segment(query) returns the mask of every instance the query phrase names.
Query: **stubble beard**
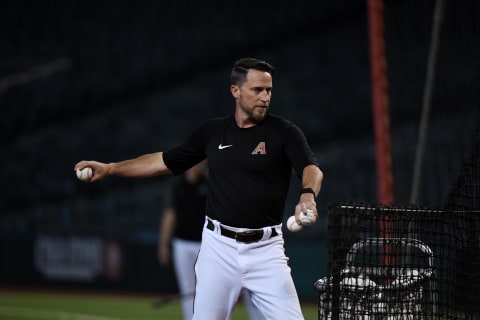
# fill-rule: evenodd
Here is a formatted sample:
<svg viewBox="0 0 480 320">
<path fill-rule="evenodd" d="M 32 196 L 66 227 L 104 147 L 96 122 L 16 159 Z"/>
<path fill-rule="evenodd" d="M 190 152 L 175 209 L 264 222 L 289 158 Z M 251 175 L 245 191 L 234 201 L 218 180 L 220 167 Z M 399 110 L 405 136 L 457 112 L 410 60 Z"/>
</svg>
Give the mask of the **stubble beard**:
<svg viewBox="0 0 480 320">
<path fill-rule="evenodd" d="M 254 111 L 258 108 L 254 108 L 253 110 L 247 110 L 246 108 L 242 107 L 243 111 L 247 114 L 249 120 L 257 124 L 262 122 L 265 118 L 268 112 L 268 108 L 262 109 L 263 112 L 256 112 Z"/>
</svg>

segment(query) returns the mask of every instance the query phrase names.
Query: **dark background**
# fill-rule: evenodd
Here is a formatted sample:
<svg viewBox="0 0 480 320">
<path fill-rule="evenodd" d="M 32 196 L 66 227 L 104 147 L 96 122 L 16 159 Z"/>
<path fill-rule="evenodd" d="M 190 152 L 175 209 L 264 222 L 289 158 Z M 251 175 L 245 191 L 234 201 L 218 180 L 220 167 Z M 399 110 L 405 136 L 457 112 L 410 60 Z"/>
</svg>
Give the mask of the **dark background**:
<svg viewBox="0 0 480 320">
<path fill-rule="evenodd" d="M 137 180 L 111 178 L 92 185 L 81 184 L 75 177 L 72 166 L 79 160 L 117 161 L 168 148 L 180 142 L 198 125 L 207 119 L 233 113 L 234 102 L 229 92 L 229 71 L 235 60 L 245 56 L 261 57 L 276 66 L 271 112 L 289 118 L 303 129 L 325 173 L 324 185 L 318 200 L 320 223 L 297 234 L 286 233 L 287 248 L 301 296 L 308 297 L 315 295 L 311 285 L 325 270 L 325 245 L 328 203 L 348 200 L 378 202 L 373 125 L 367 9 L 365 0 L 305 1 L 154 1 L 150 0 L 84 1 L 36 1 L 18 0 L 0 2 L 0 120 L 1 158 L 0 241 L 1 269 L 0 285 L 92 286 L 102 288 L 159 291 L 175 291 L 171 270 L 160 267 L 155 258 L 158 223 L 168 177 Z M 441 206 L 459 175 L 463 159 L 467 156 L 479 113 L 479 39 L 478 4 L 474 1 L 448 0 L 444 10 L 418 206 Z M 435 0 L 385 0 L 385 40 L 395 204 L 405 206 L 409 204 L 432 27 Z M 101 278 L 85 283 L 68 279 L 50 279 L 36 269 L 33 259 L 38 238 L 45 235 L 67 240 L 74 236 L 113 239 L 121 244 L 128 262 L 124 279 L 113 283 Z M 298 182 L 293 181 L 284 219 L 291 214 L 296 200 Z"/>
</svg>

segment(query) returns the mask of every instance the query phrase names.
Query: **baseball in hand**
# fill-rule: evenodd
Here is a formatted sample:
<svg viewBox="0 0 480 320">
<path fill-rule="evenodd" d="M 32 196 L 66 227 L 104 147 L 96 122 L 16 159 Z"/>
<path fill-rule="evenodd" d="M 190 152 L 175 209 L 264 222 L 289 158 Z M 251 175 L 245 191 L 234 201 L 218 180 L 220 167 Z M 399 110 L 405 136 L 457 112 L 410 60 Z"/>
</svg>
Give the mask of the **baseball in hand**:
<svg viewBox="0 0 480 320">
<path fill-rule="evenodd" d="M 287 221 L 287 226 L 288 230 L 292 232 L 296 232 L 300 231 L 303 227 L 303 226 L 297 223 L 295 219 L 295 216 L 290 216 Z"/>
<path fill-rule="evenodd" d="M 307 209 L 305 213 L 303 212 L 300 213 L 300 217 L 301 223 L 303 226 L 307 226 L 311 225 L 315 223 L 317 218 L 316 217 L 311 209 Z"/>
<path fill-rule="evenodd" d="M 92 177 L 93 173 L 92 169 L 90 167 L 86 167 L 86 168 L 79 170 L 81 169 L 77 169 L 76 172 L 77 178 L 82 181 L 87 181 Z"/>
</svg>

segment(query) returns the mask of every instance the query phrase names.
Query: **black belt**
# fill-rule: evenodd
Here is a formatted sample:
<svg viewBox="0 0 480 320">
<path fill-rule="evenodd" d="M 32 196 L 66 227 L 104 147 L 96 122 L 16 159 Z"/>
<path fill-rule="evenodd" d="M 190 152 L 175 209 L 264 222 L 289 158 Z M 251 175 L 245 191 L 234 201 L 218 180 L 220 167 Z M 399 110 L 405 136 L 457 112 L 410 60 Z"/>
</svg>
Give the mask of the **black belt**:
<svg viewBox="0 0 480 320">
<path fill-rule="evenodd" d="M 221 235 L 234 239 L 238 242 L 247 243 L 251 243 L 260 241 L 263 238 L 264 232 L 263 230 L 252 230 L 240 232 L 236 232 L 225 228 L 220 226 Z M 207 229 L 214 231 L 214 225 L 212 221 L 208 220 L 207 225 Z M 275 228 L 272 228 L 271 237 L 277 236 L 278 234 Z"/>
</svg>

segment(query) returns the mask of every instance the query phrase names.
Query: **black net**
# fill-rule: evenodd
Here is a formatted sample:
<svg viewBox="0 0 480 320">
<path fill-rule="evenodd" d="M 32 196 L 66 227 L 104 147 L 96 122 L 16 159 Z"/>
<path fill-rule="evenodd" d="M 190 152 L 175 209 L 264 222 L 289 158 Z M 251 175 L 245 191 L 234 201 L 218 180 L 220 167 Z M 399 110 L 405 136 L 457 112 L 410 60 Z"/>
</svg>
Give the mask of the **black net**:
<svg viewBox="0 0 480 320">
<path fill-rule="evenodd" d="M 452 189 L 448 196 L 445 206 L 454 210 L 471 210 L 480 208 L 480 186 L 479 182 L 480 172 L 480 121 L 478 121 L 471 153 L 467 160 L 463 164 L 462 172 L 455 185 Z"/>
<path fill-rule="evenodd" d="M 319 319 L 478 319 L 480 315 L 480 279 L 478 275 L 479 263 L 479 234 L 476 227 L 480 221 L 480 211 L 447 211 L 432 209 L 410 208 L 397 208 L 360 204 L 337 204 L 329 206 L 329 275 L 315 282 L 315 287 L 319 293 Z"/>
<path fill-rule="evenodd" d="M 480 124 L 475 132 L 470 154 L 464 162 L 462 171 L 443 205 L 436 208 L 389 207 L 362 203 L 337 203 L 329 206 L 328 242 L 329 246 L 329 275 L 315 282 L 315 287 L 319 293 L 319 319 L 479 319 L 480 315 Z"/>
</svg>

